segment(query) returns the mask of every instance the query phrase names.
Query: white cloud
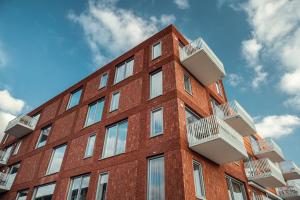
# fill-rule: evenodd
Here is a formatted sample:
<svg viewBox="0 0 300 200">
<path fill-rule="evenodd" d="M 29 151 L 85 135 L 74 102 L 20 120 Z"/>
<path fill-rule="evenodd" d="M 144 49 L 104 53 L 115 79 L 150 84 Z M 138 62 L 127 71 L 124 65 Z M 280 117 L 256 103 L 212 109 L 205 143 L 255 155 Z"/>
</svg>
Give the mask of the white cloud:
<svg viewBox="0 0 300 200">
<path fill-rule="evenodd" d="M 174 0 L 174 2 L 177 6 L 179 9 L 188 9 L 190 7 L 189 2 L 188 0 Z"/>
<path fill-rule="evenodd" d="M 259 87 L 261 83 L 265 82 L 268 75 L 268 73 L 264 71 L 262 66 L 260 65 L 258 65 L 254 67 L 255 76 L 253 80 L 252 81 L 252 87 L 254 88 L 258 88 L 258 85 Z"/>
<path fill-rule="evenodd" d="M 0 110 L 0 142 L 4 134 L 4 131 L 9 121 L 15 118 L 15 115 L 9 114 L 11 113 L 4 112 Z"/>
<path fill-rule="evenodd" d="M 298 116 L 292 115 L 270 115 L 272 116 L 267 116 L 257 121 L 256 126 L 258 132 L 261 136 L 266 137 L 270 137 L 279 138 L 287 135 L 292 134 L 295 129 L 296 128 L 300 126 L 300 119 Z"/>
<path fill-rule="evenodd" d="M 262 47 L 262 45 L 258 43 L 259 42 L 255 39 L 250 39 L 242 42 L 242 51 L 244 56 L 249 63 L 253 65 L 256 65 L 259 59 L 259 54 Z"/>
<path fill-rule="evenodd" d="M 230 85 L 235 87 L 236 86 L 240 85 L 243 80 L 243 77 L 237 74 L 232 73 L 228 75 L 228 79 L 227 79 Z"/>
<path fill-rule="evenodd" d="M 68 13 L 68 18 L 72 21 L 79 24 L 83 29 L 85 36 L 85 38 L 92 52 L 93 60 L 96 65 L 102 64 L 112 57 L 117 55 L 141 42 L 156 32 L 157 32 L 160 27 L 175 21 L 175 15 L 163 15 L 158 18 L 153 16 L 148 19 L 142 17 L 130 10 L 115 7 L 116 0 L 112 1 L 110 0 L 102 1 L 104 0 L 96 2 L 89 0 L 88 9 L 81 14 L 77 15 L 72 12 Z"/>
<path fill-rule="evenodd" d="M 6 66 L 8 62 L 8 58 L 6 52 L 4 51 L 2 43 L 0 41 L 0 68 L 1 68 Z"/>
</svg>

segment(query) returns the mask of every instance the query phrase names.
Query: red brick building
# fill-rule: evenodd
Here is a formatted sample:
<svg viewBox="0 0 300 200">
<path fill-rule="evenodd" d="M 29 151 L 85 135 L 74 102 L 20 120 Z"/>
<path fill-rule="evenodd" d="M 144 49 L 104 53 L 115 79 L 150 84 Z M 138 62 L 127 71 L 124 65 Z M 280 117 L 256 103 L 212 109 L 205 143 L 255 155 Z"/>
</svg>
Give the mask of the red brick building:
<svg viewBox="0 0 300 200">
<path fill-rule="evenodd" d="M 256 133 L 255 127 L 252 119 L 236 101 L 228 102 L 222 80 L 226 74 L 222 63 L 201 38 L 190 43 L 171 25 L 130 50 L 26 115 L 22 115 L 8 124 L 5 137 L 1 145 L 1 168 L 0 199 L 108 199 L 147 199 L 151 200 L 172 199 L 205 199 L 209 200 L 244 199 L 280 199 L 289 193 L 291 188 L 287 188 L 285 180 L 300 178 L 300 170 L 294 165 L 294 171 L 285 170 L 292 162 L 284 161 L 284 157 L 279 147 L 272 140 L 260 138 Z"/>
</svg>

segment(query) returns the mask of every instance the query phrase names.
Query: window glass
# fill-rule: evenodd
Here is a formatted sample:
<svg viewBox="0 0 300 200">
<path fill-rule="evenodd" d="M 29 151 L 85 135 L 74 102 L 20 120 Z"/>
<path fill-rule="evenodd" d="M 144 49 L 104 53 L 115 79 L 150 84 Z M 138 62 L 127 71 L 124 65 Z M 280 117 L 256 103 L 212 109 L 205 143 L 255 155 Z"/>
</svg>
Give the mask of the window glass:
<svg viewBox="0 0 300 200">
<path fill-rule="evenodd" d="M 69 193 L 68 200 L 85 200 L 87 199 L 87 195 L 90 178 L 90 176 L 88 175 L 84 175 L 82 176 L 76 177 L 72 179 L 71 185 Z"/>
<path fill-rule="evenodd" d="M 12 153 L 13 147 L 13 145 L 9 145 L 11 146 L 5 148 L 3 154 L 1 154 L 1 161 L 6 162 L 7 162 L 10 157 Z"/>
<path fill-rule="evenodd" d="M 108 73 L 106 73 L 102 75 L 99 88 L 102 88 L 107 86 L 108 77 Z"/>
<path fill-rule="evenodd" d="M 93 155 L 94 146 L 96 138 L 96 137 L 95 133 L 94 135 L 89 136 L 86 149 L 85 156 L 85 157 L 89 157 Z"/>
<path fill-rule="evenodd" d="M 186 117 L 186 121 L 187 125 L 194 122 L 198 121 L 200 118 L 200 117 L 191 111 L 191 110 L 187 108 L 185 109 Z"/>
<path fill-rule="evenodd" d="M 20 141 L 16 143 L 14 148 L 13 155 L 16 155 L 18 152 L 20 148 L 21 144 L 22 141 Z"/>
<path fill-rule="evenodd" d="M 164 187 L 165 183 L 164 174 L 164 157 L 156 157 L 154 158 L 150 158 L 148 161 L 148 179 L 147 188 L 148 186 L 147 199 L 150 200 L 164 200 L 165 198 L 165 191 Z"/>
<path fill-rule="evenodd" d="M 190 81 L 190 76 L 188 74 L 184 74 L 184 87 L 186 91 L 190 94 L 192 94 L 192 89 Z"/>
<path fill-rule="evenodd" d="M 51 130 L 51 126 L 49 126 L 42 128 L 42 129 L 37 143 L 36 148 L 39 148 L 46 145 L 47 140 L 50 132 Z"/>
<path fill-rule="evenodd" d="M 6 187 L 9 187 L 9 189 L 12 185 L 17 175 L 18 171 L 20 167 L 20 166 L 19 162 L 18 164 L 16 164 L 12 166 L 9 169 L 9 173 L 8 171 L 9 176 L 6 179 Z"/>
<path fill-rule="evenodd" d="M 34 193 L 33 200 L 51 200 L 54 192 L 55 187 L 55 183 L 51 183 L 53 184 L 43 185 L 45 186 L 40 186 L 36 188 Z"/>
<path fill-rule="evenodd" d="M 89 105 L 88 113 L 87 114 L 85 126 L 88 126 L 97 122 L 101 121 L 102 117 L 103 110 L 104 106 L 104 98 L 101 98 L 101 99 Z"/>
<path fill-rule="evenodd" d="M 64 145 L 59 147 L 58 147 L 53 150 L 52 157 L 50 161 L 48 169 L 47 174 L 52 174 L 60 171 L 60 168 L 63 160 L 66 147 L 66 145 Z"/>
<path fill-rule="evenodd" d="M 97 194 L 97 198 L 95 199 L 100 200 L 104 200 L 106 199 L 106 195 L 108 182 L 108 173 L 102 173 L 104 174 L 100 174 L 98 184 Z"/>
<path fill-rule="evenodd" d="M 77 105 L 79 104 L 77 103 L 79 103 L 82 91 L 82 89 L 78 89 L 80 90 L 77 90 L 71 93 L 70 99 L 68 104 L 67 109 L 71 108 Z"/>
<path fill-rule="evenodd" d="M 217 92 L 219 95 L 222 95 L 220 86 L 219 82 L 216 82 L 215 84 Z"/>
<path fill-rule="evenodd" d="M 24 191 L 19 191 L 17 194 L 16 200 L 26 200 L 27 199 L 28 191 L 29 190 L 22 190 Z"/>
<path fill-rule="evenodd" d="M 194 181 L 195 187 L 196 197 L 200 198 L 204 198 L 205 197 L 204 186 L 203 182 L 202 169 L 201 165 L 197 162 L 194 161 L 193 164 L 193 168 L 194 172 L 193 173 L 194 177 Z"/>
<path fill-rule="evenodd" d="M 163 109 L 161 108 L 154 110 L 151 112 L 151 136 L 155 136 L 161 134 L 163 131 Z"/>
<path fill-rule="evenodd" d="M 160 55 L 161 57 L 161 42 L 159 42 L 155 44 L 152 46 L 152 59 L 155 59 L 159 57 Z"/>
<path fill-rule="evenodd" d="M 110 107 L 110 111 L 113 111 L 118 109 L 119 105 L 120 92 L 116 92 L 118 93 L 114 93 L 112 96 L 112 98 Z"/>
<path fill-rule="evenodd" d="M 122 63 L 117 66 L 116 68 L 115 83 L 117 83 L 127 78 L 133 74 L 134 60 L 135 59 L 131 58 Z"/>
<path fill-rule="evenodd" d="M 40 113 L 38 113 L 36 114 L 33 116 L 32 115 L 33 121 L 33 123 L 36 123 L 36 125 L 40 117 Z"/>
<path fill-rule="evenodd" d="M 227 187 L 230 199 L 231 200 L 246 200 L 247 198 L 246 199 L 244 184 L 242 182 L 238 181 L 235 179 L 231 177 L 227 176 L 226 179 L 227 183 Z"/>
<path fill-rule="evenodd" d="M 126 121 L 120 122 L 109 127 L 107 129 L 105 140 L 104 148 L 102 157 L 104 158 L 112 156 L 123 153 L 125 152 L 128 124 L 127 119 Z"/>
<path fill-rule="evenodd" d="M 163 90 L 162 79 L 162 71 L 157 71 L 159 72 L 156 72 L 152 74 L 151 73 L 150 82 L 151 86 L 150 87 L 150 98 L 152 98 L 156 97 L 160 95 L 162 95 Z"/>
</svg>

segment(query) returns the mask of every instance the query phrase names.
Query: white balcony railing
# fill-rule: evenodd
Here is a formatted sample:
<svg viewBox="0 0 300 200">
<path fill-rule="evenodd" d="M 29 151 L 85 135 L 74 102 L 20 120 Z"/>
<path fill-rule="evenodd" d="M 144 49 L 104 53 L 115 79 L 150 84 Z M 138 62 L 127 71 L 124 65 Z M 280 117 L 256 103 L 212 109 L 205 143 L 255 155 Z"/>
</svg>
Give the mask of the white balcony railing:
<svg viewBox="0 0 300 200">
<path fill-rule="evenodd" d="M 223 64 L 210 48 L 205 42 L 202 38 L 199 38 L 184 47 L 180 49 L 180 59 L 183 65 L 201 82 L 205 85 L 209 85 L 221 79 L 226 75 L 225 70 Z"/>
<path fill-rule="evenodd" d="M 18 138 L 23 136 L 29 133 L 34 130 L 37 123 L 37 119 L 26 115 L 21 115 L 10 121 L 7 126 L 5 132 Z"/>
<path fill-rule="evenodd" d="M 222 120 L 214 115 L 209 117 L 201 119 L 188 125 L 187 130 L 189 146 L 191 149 L 208 158 L 216 163 L 220 164 L 232 162 L 241 160 L 247 158 L 247 154 L 246 150 L 244 146 L 243 139 L 238 133 Z"/>
<path fill-rule="evenodd" d="M 279 167 L 270 160 L 266 158 L 267 159 L 262 159 L 251 161 L 249 161 L 245 162 L 245 169 L 246 175 L 250 181 L 253 181 L 260 185 L 264 187 L 280 187 L 285 185 L 285 182 L 280 169 L 279 168 Z"/>
<path fill-rule="evenodd" d="M 256 133 L 256 130 L 254 122 L 252 118 L 240 104 L 235 100 L 234 101 L 228 102 L 224 104 L 217 106 L 214 108 L 214 112 L 222 119 L 223 119 L 239 133 L 243 136 L 247 136 Z"/>
<path fill-rule="evenodd" d="M 296 184 L 290 184 L 292 185 L 288 185 L 283 187 L 276 188 L 276 190 L 279 196 L 284 199 L 289 200 L 293 200 L 300 199 L 300 186 L 299 186 Z"/>
<path fill-rule="evenodd" d="M 254 195 L 253 200 L 272 200 L 266 196 L 261 194 L 259 195 L 255 194 L 257 195 Z"/>
<path fill-rule="evenodd" d="M 285 179 L 285 180 L 289 180 L 300 179 L 300 168 L 292 161 L 284 161 L 280 163 L 279 162 L 279 166 Z"/>
<path fill-rule="evenodd" d="M 282 151 L 280 147 L 276 143 L 273 139 L 269 138 L 264 138 L 266 139 L 261 139 L 257 141 L 251 141 L 251 144 L 254 155 L 259 158 L 268 158 L 274 162 L 281 162 L 284 160 L 284 156 Z"/>
</svg>

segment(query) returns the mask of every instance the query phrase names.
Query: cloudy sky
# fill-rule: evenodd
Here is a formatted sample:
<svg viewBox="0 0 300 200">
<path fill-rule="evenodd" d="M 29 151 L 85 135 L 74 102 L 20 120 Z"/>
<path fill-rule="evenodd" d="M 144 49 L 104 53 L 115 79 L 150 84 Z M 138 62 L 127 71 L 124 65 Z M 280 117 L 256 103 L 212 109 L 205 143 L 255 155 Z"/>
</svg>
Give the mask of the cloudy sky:
<svg viewBox="0 0 300 200">
<path fill-rule="evenodd" d="M 22 1 L 1 0 L 0 5 L 0 132 L 3 132 L 7 122 L 15 116 L 33 109 L 94 71 L 104 64 L 171 23 L 175 24 L 179 30 L 188 38 L 192 40 L 202 36 L 223 62 L 227 71 L 227 76 L 224 81 L 229 99 L 237 99 L 254 118 L 258 129 L 264 137 L 273 136 L 281 146 L 287 159 L 293 159 L 300 165 L 300 43 L 300 0 L 294 0 L 157 0 L 119 0 L 85 1 L 65 0 L 63 5 L 60 0 L 54 0 L 47 3 L 38 0 Z"/>
</svg>

